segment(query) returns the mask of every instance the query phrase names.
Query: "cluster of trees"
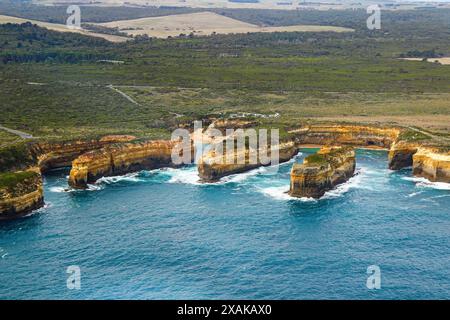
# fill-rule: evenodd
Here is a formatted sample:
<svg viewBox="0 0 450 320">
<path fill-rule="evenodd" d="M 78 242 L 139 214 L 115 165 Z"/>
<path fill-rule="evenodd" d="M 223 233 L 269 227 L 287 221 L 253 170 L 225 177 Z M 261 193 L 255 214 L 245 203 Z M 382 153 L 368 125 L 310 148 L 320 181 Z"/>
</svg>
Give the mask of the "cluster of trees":
<svg viewBox="0 0 450 320">
<path fill-rule="evenodd" d="M 147 63 L 146 56 L 154 56 L 159 53 L 163 57 L 178 56 L 183 55 L 183 59 L 202 57 L 290 57 L 298 56 L 305 57 L 360 57 L 377 59 L 379 57 L 416 57 L 429 58 L 450 55 L 450 10 L 435 11 L 431 10 L 418 11 L 394 12 L 383 13 L 382 30 L 374 31 L 363 29 L 350 33 L 336 33 L 332 32 L 312 33 L 291 32 L 275 33 L 259 33 L 228 35 L 213 34 L 207 37 L 196 37 L 190 34 L 186 34 L 167 39 L 157 39 L 146 36 L 136 36 L 133 40 L 126 43 L 112 43 L 100 38 L 85 36 L 80 34 L 55 32 L 28 23 L 0 25 L 0 63 L 47 62 L 76 63 L 86 61 L 107 60 L 129 60 L 138 63 Z M 233 10 L 217 9 L 220 13 L 251 22 L 260 22 L 264 19 L 273 18 L 272 25 L 285 24 L 289 21 L 298 23 L 327 24 L 346 25 L 350 20 L 350 13 L 346 11 L 320 12 L 311 12 L 305 21 L 295 20 L 305 18 L 305 13 L 294 11 L 283 12 L 278 15 L 278 11 L 264 10 Z M 366 13 L 352 12 L 353 23 L 363 23 Z M 96 29 L 97 32 L 116 33 L 118 30 L 104 30 Z"/>
<path fill-rule="evenodd" d="M 13 24 L 9 23 L 0 25 L 0 61 L 4 64 L 8 63 L 41 62 L 75 63 L 83 61 L 95 61 L 101 59 L 112 59 L 116 56 L 112 50 L 115 45 L 103 39 L 81 35 L 81 34 L 57 32 L 42 28 L 28 22 L 21 24 Z"/>
<path fill-rule="evenodd" d="M 432 50 L 422 50 L 424 51 L 416 50 L 408 51 L 408 52 L 400 54 L 400 57 L 403 58 L 425 58 L 423 59 L 432 58 L 439 58 L 445 56 L 443 55 L 445 54 L 436 52 L 435 49 L 430 49 Z"/>
<path fill-rule="evenodd" d="M 70 63 L 77 63 L 85 61 L 97 61 L 105 58 L 104 54 L 87 53 L 71 52 L 57 52 L 59 51 L 50 52 L 46 52 L 24 53 L 14 53 L 2 54 L 0 57 L 2 64 L 13 63 L 25 63 L 34 62 L 38 63 L 43 62 Z"/>
<path fill-rule="evenodd" d="M 189 13 L 201 11 L 201 9 L 185 8 L 164 6 L 160 7 L 129 7 L 125 6 L 121 7 L 84 6 L 80 4 L 82 17 L 82 22 L 100 23 L 121 20 L 133 19 L 156 16 L 161 16 L 175 14 Z M 65 5 L 45 6 L 33 4 L 31 0 L 0 0 L 0 12 L 4 15 L 8 15 L 37 20 L 54 23 L 65 23 L 67 19 L 67 15 L 66 11 L 69 4 Z"/>
</svg>

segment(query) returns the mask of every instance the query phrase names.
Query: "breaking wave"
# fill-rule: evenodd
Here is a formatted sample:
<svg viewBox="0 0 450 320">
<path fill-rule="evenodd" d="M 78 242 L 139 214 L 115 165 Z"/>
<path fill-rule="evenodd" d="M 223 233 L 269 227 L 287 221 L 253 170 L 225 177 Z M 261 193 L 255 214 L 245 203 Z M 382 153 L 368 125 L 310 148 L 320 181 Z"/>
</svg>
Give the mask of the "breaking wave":
<svg viewBox="0 0 450 320">
<path fill-rule="evenodd" d="M 450 183 L 438 182 L 433 182 L 423 177 L 403 177 L 402 179 L 407 181 L 411 181 L 416 183 L 416 187 L 423 188 L 431 188 L 439 190 L 450 190 Z"/>
<path fill-rule="evenodd" d="M 103 177 L 97 180 L 95 184 L 95 186 L 97 186 L 102 183 L 106 184 L 110 184 L 117 183 L 122 181 L 131 182 L 139 182 L 144 180 L 139 177 L 140 176 L 140 172 L 134 172 L 136 173 L 131 173 L 123 175 L 107 177 Z"/>
</svg>

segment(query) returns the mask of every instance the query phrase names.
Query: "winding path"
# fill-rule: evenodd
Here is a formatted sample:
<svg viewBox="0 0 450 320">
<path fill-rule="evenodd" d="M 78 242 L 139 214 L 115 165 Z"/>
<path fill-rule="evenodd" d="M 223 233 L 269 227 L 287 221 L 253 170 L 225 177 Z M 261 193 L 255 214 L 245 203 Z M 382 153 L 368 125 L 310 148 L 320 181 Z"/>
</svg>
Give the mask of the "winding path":
<svg viewBox="0 0 450 320">
<path fill-rule="evenodd" d="M 25 139 L 32 139 L 33 137 L 32 135 L 18 130 L 8 128 L 1 125 L 0 124 L 0 129 L 19 136 L 20 138 Z"/>
<path fill-rule="evenodd" d="M 132 98 L 128 95 L 115 87 L 112 85 L 108 85 L 107 87 L 115 91 L 125 98 L 126 99 L 132 103 L 139 106 L 139 103 Z"/>
</svg>

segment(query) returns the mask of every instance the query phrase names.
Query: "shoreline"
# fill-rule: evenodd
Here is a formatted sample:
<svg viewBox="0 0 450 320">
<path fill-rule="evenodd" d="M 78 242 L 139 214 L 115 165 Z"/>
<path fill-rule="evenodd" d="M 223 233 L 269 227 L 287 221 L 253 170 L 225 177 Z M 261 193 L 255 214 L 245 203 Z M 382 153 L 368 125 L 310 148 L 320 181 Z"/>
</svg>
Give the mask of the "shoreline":
<svg viewBox="0 0 450 320">
<path fill-rule="evenodd" d="M 366 150 L 386 151 L 388 152 L 390 150 L 387 148 L 376 146 L 354 146 L 355 149 Z M 298 145 L 299 150 L 300 149 L 318 149 L 323 147 L 326 145 L 312 144 L 302 144 Z"/>
</svg>

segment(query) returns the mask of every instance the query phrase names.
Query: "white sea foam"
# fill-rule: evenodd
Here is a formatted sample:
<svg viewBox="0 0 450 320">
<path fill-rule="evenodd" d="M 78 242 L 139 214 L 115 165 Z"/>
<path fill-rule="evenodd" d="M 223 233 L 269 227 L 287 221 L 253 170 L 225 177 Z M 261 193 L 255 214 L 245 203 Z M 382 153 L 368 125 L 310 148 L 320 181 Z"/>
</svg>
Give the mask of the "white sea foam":
<svg viewBox="0 0 450 320">
<path fill-rule="evenodd" d="M 333 189 L 329 191 L 327 191 L 323 197 L 320 199 L 327 199 L 339 197 L 346 193 L 351 189 L 358 188 L 361 186 L 361 180 L 362 182 L 365 174 L 365 173 L 364 169 L 358 168 L 355 175 L 348 180 L 348 181 L 337 186 Z"/>
<path fill-rule="evenodd" d="M 431 188 L 439 190 L 450 190 L 450 183 L 438 182 L 433 182 L 423 177 L 403 177 L 402 179 L 404 180 L 411 181 L 416 183 L 416 187 L 423 188 Z"/>
<path fill-rule="evenodd" d="M 98 191 L 104 189 L 104 186 L 103 185 L 95 184 L 88 184 L 87 187 L 88 188 L 84 190 L 86 191 Z M 70 189 L 70 191 L 84 191 L 82 190 L 80 190 Z"/>
<path fill-rule="evenodd" d="M 231 183 L 241 183 L 253 176 L 263 174 L 270 174 L 276 166 L 271 166 L 269 167 L 261 167 L 241 173 L 229 175 L 222 178 L 216 182 L 207 183 L 201 182 L 198 172 L 196 167 L 184 168 L 178 169 L 168 168 L 163 171 L 171 176 L 169 183 L 179 183 L 197 185 L 221 185 Z M 284 163 L 280 165 L 284 165 L 288 163 Z"/>
<path fill-rule="evenodd" d="M 61 187 L 52 187 L 48 189 L 51 191 L 49 192 L 60 193 L 67 192 L 67 188 Z"/>
<path fill-rule="evenodd" d="M 361 169 L 357 169 L 356 175 L 351 178 L 346 182 L 337 186 L 337 187 L 325 193 L 319 200 L 334 198 L 340 197 L 351 189 L 354 188 L 359 188 L 363 177 L 362 172 L 365 172 Z M 261 188 L 257 188 L 257 190 L 268 196 L 278 200 L 288 201 L 292 200 L 303 201 L 303 202 L 310 201 L 317 201 L 316 199 L 310 198 L 299 198 L 290 196 L 287 192 L 289 191 L 289 185 L 282 185 L 284 186 Z"/>
<path fill-rule="evenodd" d="M 177 183 L 197 185 L 220 185 L 230 183 L 238 183 L 242 182 L 248 178 L 255 175 L 259 173 L 259 168 L 243 173 L 230 175 L 223 178 L 216 182 L 212 182 L 208 183 L 202 182 L 199 176 L 196 168 L 191 169 L 167 169 L 166 171 L 171 177 L 168 183 Z"/>
<path fill-rule="evenodd" d="M 168 168 L 161 172 L 169 174 L 171 178 L 168 182 L 171 183 L 177 183 L 186 184 L 199 185 L 201 184 L 199 174 L 198 176 L 197 168 L 194 167 L 185 169 L 187 168 L 178 169 Z"/>
<path fill-rule="evenodd" d="M 50 202 L 45 202 L 43 206 L 42 207 L 32 211 L 24 216 L 24 218 L 27 218 L 32 216 L 36 214 L 38 214 L 43 212 L 47 209 L 53 206 L 54 205 Z"/>
<path fill-rule="evenodd" d="M 299 198 L 290 196 L 287 192 L 289 191 L 289 185 L 287 186 L 272 187 L 264 188 L 257 189 L 265 195 L 274 199 L 282 201 L 294 201 L 311 202 L 317 201 L 316 199 L 312 198 L 302 197 L 304 198 Z"/>
<path fill-rule="evenodd" d="M 414 192 L 410 194 L 409 193 L 406 197 L 410 198 L 420 194 L 423 192 L 421 191 L 417 191 L 419 192 Z"/>
<path fill-rule="evenodd" d="M 86 189 L 76 189 L 69 187 L 57 187 L 57 186 L 49 188 L 50 193 L 51 192 L 58 193 L 69 193 L 74 192 L 93 191 L 98 191 L 104 189 L 104 186 L 99 184 L 88 184 Z"/>
<path fill-rule="evenodd" d="M 260 174 L 264 174 L 268 172 L 268 168 L 266 167 L 260 167 L 243 173 L 235 174 L 224 177 L 219 181 L 220 184 L 231 183 L 239 183 L 244 181 L 253 176 L 259 175 Z"/>
<path fill-rule="evenodd" d="M 139 182 L 143 180 L 139 178 L 139 172 L 134 172 L 136 173 L 133 173 L 122 175 L 117 176 L 103 177 L 97 180 L 95 184 L 97 185 L 103 183 L 107 184 L 111 184 L 123 181 L 132 182 Z"/>
</svg>

